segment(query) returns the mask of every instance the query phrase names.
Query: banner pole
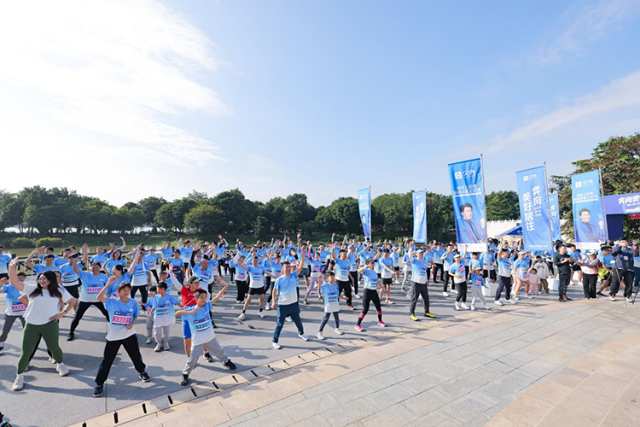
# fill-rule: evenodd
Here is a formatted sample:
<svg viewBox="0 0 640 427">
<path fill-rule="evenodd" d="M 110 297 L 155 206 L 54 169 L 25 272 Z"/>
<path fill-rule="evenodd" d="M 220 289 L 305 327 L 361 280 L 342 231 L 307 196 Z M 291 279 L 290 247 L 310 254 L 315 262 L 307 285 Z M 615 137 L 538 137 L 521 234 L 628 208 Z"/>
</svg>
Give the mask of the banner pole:
<svg viewBox="0 0 640 427">
<path fill-rule="evenodd" d="M 482 174 L 483 194 L 483 198 L 485 218 L 485 224 L 486 230 L 485 228 L 487 238 L 489 237 L 488 232 L 488 218 L 487 211 L 486 196 L 485 179 L 484 168 L 483 153 L 480 154 Z M 486 240 L 487 240 L 486 238 L 484 243 L 485 247 L 485 253 L 488 252 L 488 244 Z"/>
<path fill-rule="evenodd" d="M 605 238 L 605 244 L 608 239 L 609 241 L 608 225 L 606 211 L 606 207 L 604 201 L 604 190 L 602 176 L 601 171 L 601 167 L 598 168 L 599 176 L 599 180 L 601 195 L 601 202 L 603 210 L 604 216 Z M 624 232 L 623 230 L 623 234 L 624 236 Z"/>
<path fill-rule="evenodd" d="M 427 222 L 428 216 L 427 218 L 428 213 L 427 209 L 428 205 L 427 200 L 427 191 L 425 187 L 424 192 L 425 214 L 424 216 L 425 220 L 424 219 L 425 231 L 425 245 L 429 246 L 428 245 L 429 241 L 428 240 L 428 231 Z"/>
<path fill-rule="evenodd" d="M 369 239 L 370 237 L 370 243 L 373 244 L 373 235 L 372 231 L 373 231 L 372 223 L 373 215 L 372 205 L 371 188 L 371 184 L 369 187 L 369 226 L 370 234 Z"/>
<path fill-rule="evenodd" d="M 550 232 L 551 250 L 551 257 L 553 257 L 554 247 L 553 232 L 553 228 L 552 219 L 550 213 L 549 187 L 548 182 L 547 168 L 546 161 L 542 164 L 544 164 L 545 178 L 545 186 L 547 201 L 547 206 L 549 225 Z M 557 215 L 559 215 L 559 212 L 557 212 Z"/>
</svg>

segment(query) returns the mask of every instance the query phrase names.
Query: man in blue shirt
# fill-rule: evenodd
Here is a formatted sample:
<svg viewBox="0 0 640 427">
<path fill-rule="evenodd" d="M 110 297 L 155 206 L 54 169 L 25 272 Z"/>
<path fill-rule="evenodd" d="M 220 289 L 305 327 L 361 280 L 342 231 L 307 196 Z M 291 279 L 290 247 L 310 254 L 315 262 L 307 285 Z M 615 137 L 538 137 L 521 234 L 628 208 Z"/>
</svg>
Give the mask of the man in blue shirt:
<svg viewBox="0 0 640 427">
<path fill-rule="evenodd" d="M 631 303 L 631 296 L 633 292 L 634 278 L 634 257 L 640 256 L 637 244 L 630 248 L 627 239 L 623 236 L 612 249 L 612 254 L 615 258 L 615 262 L 612 275 L 610 299 L 614 300 L 619 290 L 622 281 L 625 287 L 624 292 L 625 300 Z"/>
<path fill-rule="evenodd" d="M 288 261 L 282 262 L 282 275 L 274 283 L 272 294 L 272 308 L 276 310 L 276 301 L 277 303 L 277 320 L 272 341 L 272 344 L 275 349 L 281 349 L 282 347 L 278 342 L 286 318 L 290 316 L 298 330 L 298 336 L 308 342 L 308 338 L 304 333 L 304 329 L 301 321 L 298 300 L 298 293 L 297 289 L 299 280 L 299 275 L 304 267 L 304 262 L 298 262 L 296 271 L 292 271 L 291 265 Z"/>
<path fill-rule="evenodd" d="M 435 248 L 431 251 L 433 255 L 433 282 L 437 284 L 437 276 L 439 270 L 440 276 L 441 281 L 444 281 L 444 273 L 443 262 L 441 258 L 445 251 L 441 243 L 437 243 Z"/>
</svg>

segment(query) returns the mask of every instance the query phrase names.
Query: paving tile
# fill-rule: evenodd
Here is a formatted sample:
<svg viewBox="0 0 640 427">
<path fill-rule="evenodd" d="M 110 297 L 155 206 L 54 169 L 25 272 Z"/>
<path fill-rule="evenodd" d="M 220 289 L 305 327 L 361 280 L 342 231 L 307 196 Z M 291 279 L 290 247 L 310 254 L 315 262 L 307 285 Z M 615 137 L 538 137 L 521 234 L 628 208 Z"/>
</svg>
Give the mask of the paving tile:
<svg viewBox="0 0 640 427">
<path fill-rule="evenodd" d="M 427 391 L 414 396 L 402 402 L 402 405 L 417 415 L 421 417 L 433 412 L 451 402 L 453 400 L 448 396 L 435 389 L 431 389 Z"/>
<path fill-rule="evenodd" d="M 381 410 L 400 402 L 408 399 L 414 395 L 413 393 L 399 384 L 394 385 L 389 387 L 385 387 L 371 394 L 364 399 L 367 403 L 368 401 L 372 407 Z"/>
<path fill-rule="evenodd" d="M 366 426 L 400 426 L 411 422 L 418 418 L 416 414 L 406 409 L 403 405 L 395 404 L 362 420 L 361 423 Z"/>
<path fill-rule="evenodd" d="M 422 417 L 406 425 L 412 427 L 457 427 L 462 425 L 462 423 L 448 414 L 441 410 L 438 410 Z"/>
<path fill-rule="evenodd" d="M 307 418 L 299 422 L 292 425 L 292 427 L 329 427 L 332 425 L 321 415 L 316 415 L 312 417 Z"/>
<path fill-rule="evenodd" d="M 577 387 L 588 375 L 587 373 L 566 367 L 549 377 L 553 380 L 568 387 L 573 388 Z"/>
<path fill-rule="evenodd" d="M 475 417 L 479 416 L 487 410 L 493 405 L 489 399 L 483 398 L 478 395 L 470 396 L 471 395 L 466 395 L 440 408 L 440 410 L 448 414 L 452 417 L 463 423 L 468 422 Z"/>
<path fill-rule="evenodd" d="M 570 393 L 573 389 L 557 382 L 549 378 L 538 383 L 531 388 L 526 393 L 548 403 L 556 405 Z"/>
<path fill-rule="evenodd" d="M 336 427 L 343 427 L 353 423 L 356 423 L 372 414 L 372 409 L 369 405 L 355 404 L 347 404 L 324 412 L 322 415 L 331 426 Z"/>
<path fill-rule="evenodd" d="M 442 383 L 444 380 L 433 373 L 429 372 L 424 372 L 424 373 L 414 376 L 400 383 L 404 387 L 413 393 L 417 394 L 434 387 Z"/>
<path fill-rule="evenodd" d="M 525 393 L 518 399 L 506 408 L 502 413 L 511 419 L 526 425 L 535 426 L 553 409 L 555 405 L 549 403 Z"/>
</svg>

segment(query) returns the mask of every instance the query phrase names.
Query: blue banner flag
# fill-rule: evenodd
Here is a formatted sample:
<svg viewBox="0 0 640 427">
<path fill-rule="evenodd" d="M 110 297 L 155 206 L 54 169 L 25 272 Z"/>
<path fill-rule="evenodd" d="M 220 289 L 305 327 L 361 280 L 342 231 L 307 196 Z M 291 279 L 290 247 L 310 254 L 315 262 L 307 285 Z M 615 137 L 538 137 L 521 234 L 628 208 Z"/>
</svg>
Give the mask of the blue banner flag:
<svg viewBox="0 0 640 427">
<path fill-rule="evenodd" d="M 516 172 L 518 193 L 523 234 L 525 249 L 531 251 L 547 251 L 551 252 L 552 248 L 551 239 L 551 230 L 549 214 L 549 206 L 547 198 L 547 191 L 545 170 L 543 166 L 538 167 Z"/>
<path fill-rule="evenodd" d="M 549 206 L 550 218 L 552 229 L 552 237 L 554 242 L 558 240 L 562 240 L 560 228 L 560 221 L 559 202 L 557 193 L 549 193 Z"/>
<path fill-rule="evenodd" d="M 452 189 L 452 195 L 456 227 L 457 243 L 466 245 L 469 252 L 487 252 L 486 215 L 482 168 L 482 162 L 480 158 L 471 160 L 449 164 L 449 170 Z"/>
<path fill-rule="evenodd" d="M 420 243 L 427 243 L 427 222 L 426 199 L 426 191 L 424 190 L 413 192 L 413 200 L 414 222 L 413 241 Z"/>
<path fill-rule="evenodd" d="M 370 188 L 366 188 L 358 191 L 358 195 L 359 213 L 362 225 L 365 238 L 371 238 L 371 205 Z"/>
<path fill-rule="evenodd" d="M 600 190 L 600 181 L 599 170 L 584 173 L 572 175 L 572 198 L 575 236 L 576 247 L 579 249 L 599 249 L 601 243 L 606 240 L 606 232 L 604 208 Z"/>
</svg>

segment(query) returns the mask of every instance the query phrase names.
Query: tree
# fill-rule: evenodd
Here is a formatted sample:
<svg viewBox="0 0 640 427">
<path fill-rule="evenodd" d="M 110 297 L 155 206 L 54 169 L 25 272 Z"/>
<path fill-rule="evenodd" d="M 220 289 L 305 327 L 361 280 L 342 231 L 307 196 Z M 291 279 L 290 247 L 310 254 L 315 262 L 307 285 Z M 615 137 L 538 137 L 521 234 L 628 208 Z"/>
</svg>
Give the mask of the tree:
<svg viewBox="0 0 640 427">
<path fill-rule="evenodd" d="M 520 218 L 518 193 L 514 191 L 499 191 L 497 192 L 493 192 L 486 195 L 486 212 L 488 220 L 515 220 Z"/>
<path fill-rule="evenodd" d="M 184 217 L 184 228 L 201 236 L 212 236 L 222 232 L 225 225 L 224 213 L 219 208 L 206 204 L 201 204 L 192 208 Z"/>
<path fill-rule="evenodd" d="M 0 194 L 0 231 L 1 231 L 8 227 L 16 226 L 20 229 L 22 229 L 23 217 L 26 205 L 23 200 L 18 197 L 18 195 L 2 191 Z"/>
<path fill-rule="evenodd" d="M 145 225 L 153 226 L 155 229 L 158 225 L 154 222 L 157 211 L 168 202 L 163 197 L 146 197 L 148 198 L 141 199 L 138 203 L 138 205 L 143 212 L 145 216 Z"/>
<path fill-rule="evenodd" d="M 174 214 L 173 203 L 166 203 L 159 208 L 154 218 L 153 222 L 155 226 L 161 227 L 167 230 L 172 231 L 182 227 L 182 224 L 177 222 Z"/>
<path fill-rule="evenodd" d="M 255 220 L 257 209 L 255 204 L 251 201 L 246 199 L 243 193 L 238 189 L 221 192 L 209 201 L 213 206 L 217 207 L 223 211 L 225 220 L 228 225 L 225 227 L 225 231 L 243 232 L 251 228 Z"/>
<path fill-rule="evenodd" d="M 383 225 L 383 229 L 388 232 L 399 231 L 405 231 L 410 230 L 413 226 L 413 200 L 412 191 L 404 194 L 399 194 L 395 193 L 389 194 L 384 194 L 375 198 L 372 202 L 372 206 L 376 209 L 380 216 Z"/>
<path fill-rule="evenodd" d="M 197 203 L 201 203 L 204 202 L 208 200 L 208 196 L 206 192 L 199 192 L 195 190 L 192 190 L 187 196 L 187 198 Z"/>
<path fill-rule="evenodd" d="M 268 219 L 263 216 L 257 216 L 254 225 L 253 230 L 254 228 L 254 238 L 259 239 L 263 238 L 268 228 Z"/>
<path fill-rule="evenodd" d="M 135 204 L 126 204 L 117 211 L 120 217 L 120 225 L 117 229 L 123 232 L 128 231 L 134 231 L 136 228 L 144 226 L 145 220 L 145 215 L 143 211 Z"/>
<path fill-rule="evenodd" d="M 362 227 L 359 215 L 358 201 L 352 197 L 341 197 L 332 202 L 329 206 L 323 209 L 317 214 L 316 219 L 321 229 L 328 232 L 355 233 L 362 234 Z"/>
<path fill-rule="evenodd" d="M 451 196 L 447 196 L 430 192 L 427 192 L 427 238 L 430 240 L 436 240 L 442 242 L 451 240 L 455 235 L 455 223 L 453 211 L 453 204 Z"/>
</svg>

